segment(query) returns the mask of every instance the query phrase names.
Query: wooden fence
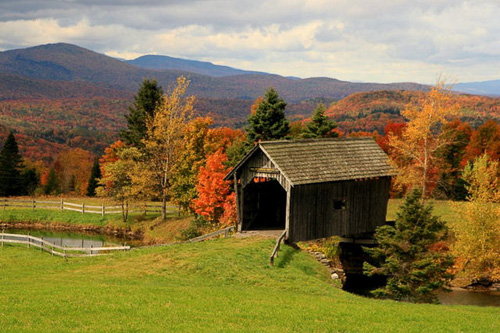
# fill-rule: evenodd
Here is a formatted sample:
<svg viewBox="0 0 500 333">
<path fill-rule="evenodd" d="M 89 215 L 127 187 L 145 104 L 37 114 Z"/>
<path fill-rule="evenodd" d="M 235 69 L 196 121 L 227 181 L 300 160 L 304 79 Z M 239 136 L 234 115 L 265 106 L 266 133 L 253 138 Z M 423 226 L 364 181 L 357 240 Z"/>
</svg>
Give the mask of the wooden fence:
<svg viewBox="0 0 500 333">
<path fill-rule="evenodd" d="M 22 200 L 14 199 L 0 199 L 0 209 L 4 210 L 8 207 L 17 208 L 31 208 L 32 210 L 39 209 L 58 209 L 62 211 L 66 210 L 79 212 L 83 214 L 87 213 L 92 214 L 99 214 L 103 216 L 107 214 L 121 214 L 123 209 L 123 205 L 105 206 L 104 204 L 100 205 L 88 205 L 84 203 L 79 204 L 75 203 L 60 201 Z M 131 213 L 136 212 L 140 212 L 146 215 L 148 213 L 156 213 L 161 212 L 161 205 L 144 204 L 146 205 L 135 205 L 129 206 L 128 212 Z M 178 211 L 178 206 L 171 205 L 167 205 L 167 212 L 174 212 Z"/>
<path fill-rule="evenodd" d="M 67 257 L 79 257 L 94 256 L 106 254 L 110 251 L 125 251 L 130 250 L 130 246 L 99 247 L 94 247 L 92 246 L 88 248 L 80 247 L 71 247 L 59 246 L 43 239 L 43 237 L 40 238 L 27 235 L 4 233 L 0 233 L 0 241 L 1 247 L 4 247 L 4 243 L 24 244 L 29 248 L 32 246 L 40 249 L 40 251 L 45 251 L 52 254 L 66 258 Z"/>
</svg>

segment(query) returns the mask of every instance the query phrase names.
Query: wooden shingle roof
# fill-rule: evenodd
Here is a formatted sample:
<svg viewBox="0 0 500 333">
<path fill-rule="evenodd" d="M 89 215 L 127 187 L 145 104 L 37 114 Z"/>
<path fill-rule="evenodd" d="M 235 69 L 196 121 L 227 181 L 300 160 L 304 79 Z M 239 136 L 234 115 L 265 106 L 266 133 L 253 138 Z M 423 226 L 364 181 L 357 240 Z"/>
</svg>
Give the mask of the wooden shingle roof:
<svg viewBox="0 0 500 333">
<path fill-rule="evenodd" d="M 287 178 L 291 185 L 296 185 L 347 180 L 391 176 L 395 176 L 395 171 L 390 165 L 386 154 L 371 137 L 361 137 L 363 138 L 290 140 L 284 141 L 274 141 L 262 142 L 249 153 L 233 170 L 228 177 L 246 162 L 256 150 L 261 149 L 276 166 L 283 175 Z"/>
</svg>

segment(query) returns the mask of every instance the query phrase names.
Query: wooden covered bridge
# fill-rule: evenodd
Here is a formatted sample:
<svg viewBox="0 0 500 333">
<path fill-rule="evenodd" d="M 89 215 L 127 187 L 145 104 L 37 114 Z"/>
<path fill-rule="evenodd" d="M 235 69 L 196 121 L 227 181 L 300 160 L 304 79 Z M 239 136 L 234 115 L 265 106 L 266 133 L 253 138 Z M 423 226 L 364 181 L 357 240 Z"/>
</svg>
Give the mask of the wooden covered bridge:
<svg viewBox="0 0 500 333">
<path fill-rule="evenodd" d="M 238 210 L 238 230 L 280 229 L 286 231 L 286 239 L 291 242 L 321 238 L 336 235 L 346 237 L 354 237 L 373 232 L 377 226 L 385 224 L 391 177 L 394 173 L 387 156 L 372 138 L 349 138 L 345 139 L 321 139 L 260 142 L 240 161 L 225 178 L 234 180 Z"/>
</svg>

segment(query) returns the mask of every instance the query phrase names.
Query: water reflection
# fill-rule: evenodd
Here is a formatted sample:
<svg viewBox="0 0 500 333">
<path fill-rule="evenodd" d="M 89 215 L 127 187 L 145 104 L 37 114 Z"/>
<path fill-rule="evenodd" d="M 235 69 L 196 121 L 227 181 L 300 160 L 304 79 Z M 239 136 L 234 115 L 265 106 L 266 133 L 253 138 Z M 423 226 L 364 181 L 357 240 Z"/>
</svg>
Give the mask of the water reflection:
<svg viewBox="0 0 500 333">
<path fill-rule="evenodd" d="M 114 236 L 105 235 L 92 233 L 76 232 L 52 231 L 50 230 L 26 229 L 5 229 L 4 232 L 6 233 L 30 235 L 36 237 L 42 238 L 47 241 L 59 246 L 68 247 L 80 247 L 84 248 L 97 247 L 105 247 L 126 245 L 137 246 L 141 245 L 141 242 L 136 240 L 131 240 Z"/>
<path fill-rule="evenodd" d="M 460 289 L 453 289 L 450 293 L 443 293 L 439 294 L 439 299 L 441 304 L 450 305 L 465 305 L 488 306 L 500 306 L 500 291 L 476 291 Z"/>
</svg>

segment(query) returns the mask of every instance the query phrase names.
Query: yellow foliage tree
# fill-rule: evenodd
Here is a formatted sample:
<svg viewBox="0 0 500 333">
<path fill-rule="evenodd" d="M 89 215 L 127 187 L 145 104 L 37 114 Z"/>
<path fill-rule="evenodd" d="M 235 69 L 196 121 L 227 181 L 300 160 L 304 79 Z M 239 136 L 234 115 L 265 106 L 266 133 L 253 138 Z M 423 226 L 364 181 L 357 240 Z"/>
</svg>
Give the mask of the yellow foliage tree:
<svg viewBox="0 0 500 333">
<path fill-rule="evenodd" d="M 421 189 L 424 198 L 428 196 L 436 182 L 438 157 L 437 152 L 441 148 L 449 143 L 441 131 L 442 126 L 446 123 L 449 118 L 457 113 L 459 107 L 451 101 L 451 93 L 445 88 L 443 83 L 439 83 L 423 98 L 419 101 L 418 105 L 408 104 L 401 113 L 409 121 L 401 137 L 394 135 L 389 135 L 390 156 L 399 171 L 395 186 L 402 188 L 408 187 Z"/>
<path fill-rule="evenodd" d="M 144 146 L 142 164 L 134 168 L 136 172 L 132 180 L 134 185 L 135 191 L 145 196 L 150 195 L 155 195 L 160 197 L 162 201 L 162 219 L 166 219 L 166 204 L 171 194 L 170 190 L 172 183 L 172 176 L 174 173 L 174 167 L 178 160 L 181 152 L 184 148 L 184 136 L 186 132 L 186 127 L 193 114 L 194 96 L 183 98 L 190 82 L 183 75 L 177 79 L 177 86 L 163 95 L 161 103 L 156 110 L 153 117 L 146 120 L 147 128 L 147 132 L 146 136 L 143 140 Z"/>
<path fill-rule="evenodd" d="M 103 167 L 103 175 L 99 182 L 101 186 L 97 187 L 96 192 L 98 196 L 102 196 L 111 197 L 118 201 L 120 201 L 122 205 L 122 217 L 124 222 L 126 222 L 128 218 L 128 206 L 130 200 L 139 198 L 141 191 L 134 184 L 134 178 L 139 169 L 139 161 L 142 157 L 142 153 L 135 147 L 123 148 L 114 152 L 116 159 L 112 162 L 106 163 Z"/>
<path fill-rule="evenodd" d="M 463 172 L 463 178 L 468 183 L 466 187 L 469 193 L 468 202 L 463 205 L 454 205 L 461 219 L 452 224 L 452 229 L 455 233 L 456 239 L 453 250 L 458 258 L 457 267 L 461 273 L 469 282 L 484 279 L 492 281 L 500 281 L 500 193 L 499 162 L 492 160 L 485 154 L 468 163 Z"/>
</svg>

